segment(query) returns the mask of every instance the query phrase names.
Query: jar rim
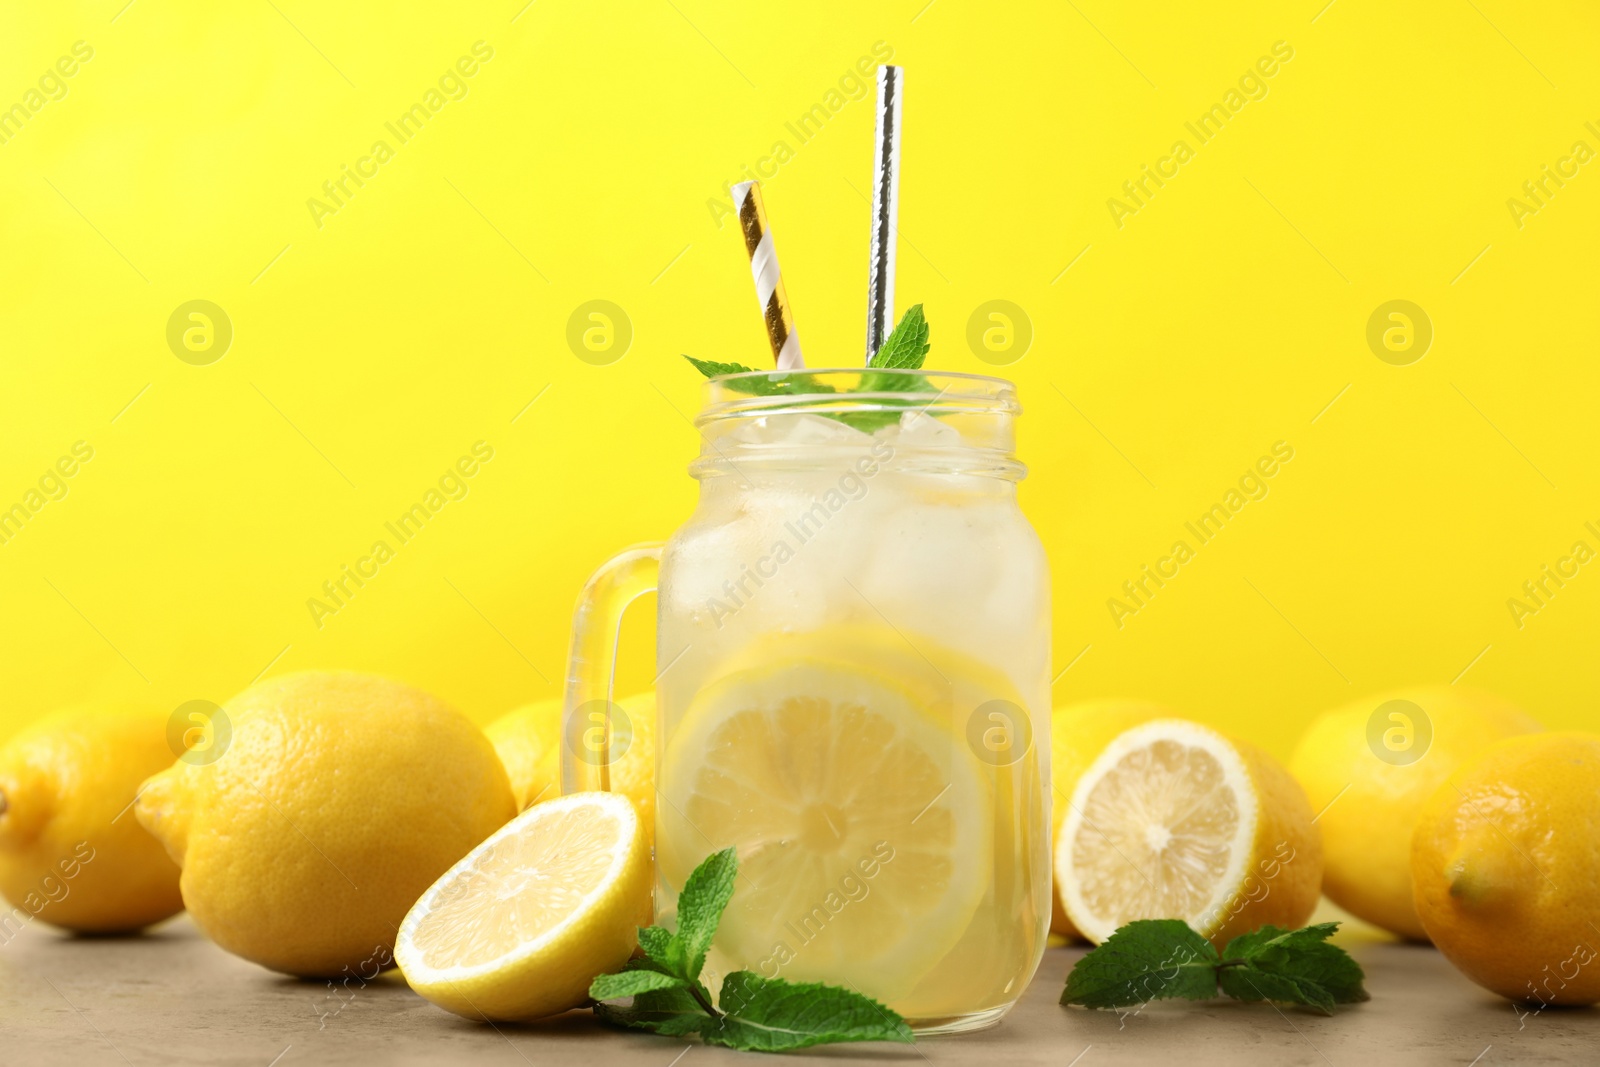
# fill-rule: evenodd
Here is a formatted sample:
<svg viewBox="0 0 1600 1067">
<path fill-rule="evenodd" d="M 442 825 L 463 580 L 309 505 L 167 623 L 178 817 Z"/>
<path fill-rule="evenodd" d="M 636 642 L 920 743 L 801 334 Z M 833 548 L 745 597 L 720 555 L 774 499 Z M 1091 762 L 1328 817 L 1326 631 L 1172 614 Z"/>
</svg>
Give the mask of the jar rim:
<svg viewBox="0 0 1600 1067">
<path fill-rule="evenodd" d="M 690 470 L 697 478 L 750 464 L 766 468 L 805 469 L 821 462 L 854 460 L 864 442 L 925 415 L 956 427 L 960 440 L 898 439 L 894 447 L 905 469 L 927 472 L 984 474 L 1016 482 L 1027 470 L 1014 456 L 1013 418 L 1022 411 L 1012 382 L 987 375 L 929 370 L 855 367 L 738 372 L 707 379 L 707 402 L 694 421 L 706 444 Z M 748 439 L 746 424 L 793 416 L 819 416 L 847 424 L 866 435 L 859 441 L 820 440 L 808 441 Z"/>
<path fill-rule="evenodd" d="M 897 368 L 837 367 L 746 371 L 707 378 L 707 402 L 695 421 L 698 426 L 719 419 L 824 409 L 848 412 L 882 411 L 915 408 L 934 414 L 982 414 L 1011 417 L 1022 413 L 1013 382 L 997 377 L 966 372 Z M 922 385 L 905 388 L 882 388 L 895 379 L 916 379 Z M 849 381 L 850 388 L 835 388 L 831 383 Z"/>
</svg>

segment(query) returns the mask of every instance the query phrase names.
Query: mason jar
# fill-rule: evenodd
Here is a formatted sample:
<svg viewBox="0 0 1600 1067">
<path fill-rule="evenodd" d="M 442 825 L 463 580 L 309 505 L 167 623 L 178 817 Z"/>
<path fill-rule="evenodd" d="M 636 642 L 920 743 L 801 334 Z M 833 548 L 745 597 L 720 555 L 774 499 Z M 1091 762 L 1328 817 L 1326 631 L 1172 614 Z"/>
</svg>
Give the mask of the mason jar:
<svg viewBox="0 0 1600 1067">
<path fill-rule="evenodd" d="M 739 857 L 737 884 L 708 959 L 708 987 L 729 970 L 848 986 L 888 1004 L 922 1033 L 973 1029 L 996 1022 L 1019 996 L 1041 960 L 1051 911 L 1049 826 L 1050 598 L 1046 556 L 1015 495 L 1025 469 L 1014 454 L 1015 390 L 997 377 L 915 371 L 823 370 L 710 378 L 697 425 L 703 444 L 689 471 L 701 483 L 697 509 L 663 546 L 635 546 L 601 568 L 579 601 L 567 695 L 569 738 L 608 706 L 618 620 L 628 601 L 658 585 L 656 919 L 671 925 L 683 880 L 708 854 L 732 846 Z M 606 788 L 609 757 L 568 746 L 565 788 Z"/>
</svg>

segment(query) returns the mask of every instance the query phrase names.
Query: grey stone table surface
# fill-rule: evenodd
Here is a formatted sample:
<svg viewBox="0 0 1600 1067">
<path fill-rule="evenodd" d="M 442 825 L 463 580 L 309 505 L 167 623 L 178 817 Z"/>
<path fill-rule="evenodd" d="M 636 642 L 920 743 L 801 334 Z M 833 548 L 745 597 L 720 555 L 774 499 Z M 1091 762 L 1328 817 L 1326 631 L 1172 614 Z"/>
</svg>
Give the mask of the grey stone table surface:
<svg viewBox="0 0 1600 1067">
<path fill-rule="evenodd" d="M 182 917 L 142 937 L 115 939 L 70 938 L 35 924 L 0 945 L 0 1065 L 106 1065 L 187 1064 L 294 1067 L 303 1064 L 472 1064 L 550 1067 L 679 1067 L 760 1062 L 747 1055 L 665 1038 L 604 1030 L 584 1011 L 535 1025 L 489 1027 L 449 1015 L 415 996 L 393 972 L 335 994 L 327 985 L 278 976 L 220 951 Z M 1066 973 L 1082 948 L 1051 948 L 1024 998 L 998 1027 L 976 1034 L 926 1039 L 913 1046 L 865 1045 L 838 1046 L 789 1055 L 839 1065 L 1003 1064 L 1096 1067 L 1102 1064 L 1271 1064 L 1370 1067 L 1375 1064 L 1600 1064 L 1600 1009 L 1552 1010 L 1526 1015 L 1465 980 L 1430 948 L 1364 940 L 1347 945 L 1367 970 L 1371 1001 L 1327 1017 L 1260 1004 L 1161 1002 L 1127 1016 L 1060 1007 L 1056 1002 Z"/>
</svg>

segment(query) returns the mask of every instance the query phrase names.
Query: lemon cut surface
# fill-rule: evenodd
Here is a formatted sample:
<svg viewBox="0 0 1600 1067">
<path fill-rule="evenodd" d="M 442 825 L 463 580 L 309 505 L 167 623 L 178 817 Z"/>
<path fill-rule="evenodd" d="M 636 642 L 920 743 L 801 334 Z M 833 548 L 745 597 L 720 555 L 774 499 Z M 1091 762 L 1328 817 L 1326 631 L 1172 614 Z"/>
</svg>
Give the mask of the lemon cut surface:
<svg viewBox="0 0 1600 1067">
<path fill-rule="evenodd" d="M 617 793 L 578 793 L 532 806 L 484 842 L 437 881 L 404 918 L 396 945 L 396 958 L 412 989 L 440 1006 L 464 1016 L 491 1019 L 530 1019 L 564 1011 L 586 1002 L 588 985 L 596 975 L 620 969 L 636 945 L 636 926 L 648 921 L 650 866 L 645 835 L 632 802 Z"/>
<path fill-rule="evenodd" d="M 1057 842 L 1056 871 L 1061 899 L 1072 923 L 1091 941 L 1101 943 L 1120 926 L 1138 919 L 1179 918 L 1216 943 L 1268 923 L 1289 927 L 1302 926 L 1316 904 L 1322 875 L 1321 847 L 1307 799 L 1287 771 L 1266 755 L 1196 723 L 1166 718 L 1135 727 L 1118 736 L 1080 777 Z"/>
<path fill-rule="evenodd" d="M 730 845 L 738 849 L 741 876 L 719 929 L 713 962 L 792 979 L 850 983 L 867 994 L 890 1002 L 903 995 L 947 953 L 965 931 L 986 889 L 992 865 L 992 789 L 948 707 L 914 694 L 893 678 L 857 664 L 807 657 L 736 672 L 700 692 L 668 744 L 657 844 L 662 881 L 677 888 L 705 855 Z"/>
</svg>

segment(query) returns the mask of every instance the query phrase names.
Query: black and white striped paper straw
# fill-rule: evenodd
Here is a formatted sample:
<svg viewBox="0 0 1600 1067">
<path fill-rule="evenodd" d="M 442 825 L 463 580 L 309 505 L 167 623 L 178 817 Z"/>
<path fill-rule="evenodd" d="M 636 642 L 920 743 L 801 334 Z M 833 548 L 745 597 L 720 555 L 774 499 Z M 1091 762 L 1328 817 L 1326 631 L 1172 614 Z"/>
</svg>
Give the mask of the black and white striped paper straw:
<svg viewBox="0 0 1600 1067">
<path fill-rule="evenodd" d="M 803 367 L 804 363 L 759 189 L 759 182 L 738 183 L 731 190 L 737 210 L 769 342 L 779 371 Z"/>
<path fill-rule="evenodd" d="M 866 358 L 869 363 L 893 328 L 897 221 L 903 90 L 903 67 L 885 65 L 879 68 L 872 210 L 872 235 L 866 344 Z"/>
</svg>

